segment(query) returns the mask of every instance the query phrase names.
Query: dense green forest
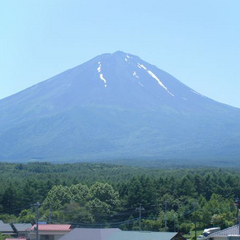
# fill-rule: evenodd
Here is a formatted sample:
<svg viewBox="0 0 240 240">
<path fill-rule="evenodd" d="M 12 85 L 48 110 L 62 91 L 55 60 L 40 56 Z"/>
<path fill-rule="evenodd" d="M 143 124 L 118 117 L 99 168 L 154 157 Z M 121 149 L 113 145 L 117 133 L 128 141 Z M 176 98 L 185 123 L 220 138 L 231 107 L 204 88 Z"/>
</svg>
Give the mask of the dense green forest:
<svg viewBox="0 0 240 240">
<path fill-rule="evenodd" d="M 240 170 L 236 169 L 196 168 L 173 168 L 169 169 L 151 168 L 145 168 L 107 164 L 94 164 L 86 163 L 64 164 L 38 163 L 19 164 L 15 163 L 0 163 L 0 219 L 6 222 L 29 222 L 34 223 L 36 219 L 36 208 L 35 203 L 40 202 L 40 221 L 55 223 L 70 223 L 76 226 L 93 227 L 118 227 L 128 230 L 139 230 L 139 216 L 141 212 L 141 225 L 143 230 L 162 231 L 180 231 L 187 233 L 195 228 L 195 220 L 197 229 L 219 226 L 222 228 L 230 226 L 236 223 L 237 208 L 233 199 L 240 196 Z"/>
</svg>

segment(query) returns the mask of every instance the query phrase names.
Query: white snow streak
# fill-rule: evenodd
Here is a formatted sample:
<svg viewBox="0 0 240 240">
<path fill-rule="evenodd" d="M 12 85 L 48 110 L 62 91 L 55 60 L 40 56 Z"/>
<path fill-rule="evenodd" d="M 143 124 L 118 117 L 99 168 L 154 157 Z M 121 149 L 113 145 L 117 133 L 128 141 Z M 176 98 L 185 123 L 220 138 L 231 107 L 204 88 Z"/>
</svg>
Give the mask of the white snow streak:
<svg viewBox="0 0 240 240">
<path fill-rule="evenodd" d="M 193 90 L 191 90 L 192 92 L 202 97 L 206 97 L 205 96 Z"/>
<path fill-rule="evenodd" d="M 104 78 L 102 73 L 99 72 L 101 72 L 101 62 L 98 62 L 98 66 L 99 65 L 97 69 L 98 73 L 100 73 L 100 79 L 104 82 L 104 87 L 107 87 L 107 83 L 106 85 L 107 81 L 105 78 Z"/>
<path fill-rule="evenodd" d="M 107 84 L 107 80 L 104 78 L 102 72 L 100 75 L 100 79 L 106 84 L 103 86 L 107 87 L 106 82 Z"/>
<path fill-rule="evenodd" d="M 126 57 L 130 59 L 130 58 L 127 54 Z"/>
<path fill-rule="evenodd" d="M 126 63 L 128 61 L 126 57 L 125 59 Z"/>
<path fill-rule="evenodd" d="M 146 72 L 148 72 L 150 76 L 151 76 L 156 80 L 158 81 L 159 85 L 160 85 L 167 91 L 168 90 L 167 87 L 165 87 L 163 83 L 156 77 L 156 75 L 149 70 Z"/>
<path fill-rule="evenodd" d="M 139 76 L 137 76 L 137 74 L 134 70 L 133 75 L 134 77 L 139 78 Z"/>
<path fill-rule="evenodd" d="M 103 76 L 103 74 L 100 74 L 100 77 L 102 81 L 106 84 L 107 81 L 106 80 Z"/>
<path fill-rule="evenodd" d="M 188 100 L 184 97 L 181 98 L 184 99 L 186 101 Z"/>
<path fill-rule="evenodd" d="M 174 93 L 173 95 L 168 89 L 158 78 L 152 71 L 148 70 L 147 69 L 143 64 L 137 63 L 138 68 L 142 69 L 141 68 L 147 71 L 149 75 L 155 79 L 161 87 L 165 89 L 170 95 L 174 97 Z M 133 76 L 137 75 L 135 73 L 134 75 L 135 71 L 133 74 Z"/>
<path fill-rule="evenodd" d="M 170 92 L 169 91 L 166 86 L 162 83 L 154 73 L 149 70 L 146 72 L 148 72 L 150 76 L 152 76 L 156 81 L 157 79 L 157 81 L 161 87 L 163 87 L 170 95 L 174 97 L 174 96 L 175 95 Z"/>
<path fill-rule="evenodd" d="M 100 74 L 101 70 L 101 63 L 99 61 L 98 64 L 99 65 L 97 69 L 97 70 Z"/>
<path fill-rule="evenodd" d="M 143 87 L 143 84 L 140 82 L 137 83 L 142 87 Z"/>
<path fill-rule="evenodd" d="M 147 68 L 143 65 L 138 63 L 138 67 L 140 68 L 144 68 L 142 69 L 147 70 Z"/>
<path fill-rule="evenodd" d="M 170 95 L 174 97 L 175 95 L 170 92 L 167 90 L 167 91 Z"/>
</svg>

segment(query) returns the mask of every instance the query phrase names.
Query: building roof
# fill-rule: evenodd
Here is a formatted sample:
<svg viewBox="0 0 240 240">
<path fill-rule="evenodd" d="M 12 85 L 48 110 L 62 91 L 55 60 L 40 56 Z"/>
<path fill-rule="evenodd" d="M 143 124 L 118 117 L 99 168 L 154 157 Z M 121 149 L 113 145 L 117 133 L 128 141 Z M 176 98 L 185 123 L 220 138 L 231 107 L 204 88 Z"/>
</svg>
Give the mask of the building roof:
<svg viewBox="0 0 240 240">
<path fill-rule="evenodd" d="M 239 225 L 234 225 L 234 226 L 218 231 L 211 234 L 206 237 L 208 238 L 223 237 L 227 237 L 229 235 L 239 235 Z"/>
<path fill-rule="evenodd" d="M 91 239 L 98 240 L 130 240 L 128 239 L 135 240 L 169 240 L 171 239 L 179 233 L 161 232 L 151 232 L 141 231 L 143 232 L 135 231 L 122 231 L 119 229 L 96 229 L 76 228 L 58 240 L 93 240 Z"/>
<path fill-rule="evenodd" d="M 41 225 L 42 224 L 38 225 L 38 230 L 41 231 L 70 231 L 71 225 L 67 224 L 43 224 Z M 30 231 L 33 231 L 36 227 L 36 225 L 33 225 L 30 229 Z"/>
<path fill-rule="evenodd" d="M 28 238 L 23 237 L 25 238 L 7 238 L 4 240 L 26 240 Z"/>
<path fill-rule="evenodd" d="M 58 240 L 93 240 L 91 239 L 98 240 L 103 240 L 108 239 L 109 236 L 116 232 L 121 231 L 120 229 L 116 228 L 103 229 L 99 229 L 95 228 L 96 229 L 86 228 L 76 228 L 72 230 L 72 231 L 61 238 Z"/>
<path fill-rule="evenodd" d="M 32 224 L 28 223 L 14 223 L 13 225 L 15 228 L 17 232 L 22 232 L 27 231 L 27 230 L 32 228 Z"/>
<path fill-rule="evenodd" d="M 136 231 L 122 231 L 115 234 L 109 238 L 105 239 L 108 240 L 130 240 L 128 239 L 135 240 L 169 240 L 171 239 L 179 233 L 173 232 L 150 232 L 140 231 L 142 232 Z"/>
<path fill-rule="evenodd" d="M 2 223 L 4 222 L 0 220 L 0 232 L 4 233 L 5 232 L 11 233 L 14 232 L 10 224 L 4 223 Z"/>
</svg>

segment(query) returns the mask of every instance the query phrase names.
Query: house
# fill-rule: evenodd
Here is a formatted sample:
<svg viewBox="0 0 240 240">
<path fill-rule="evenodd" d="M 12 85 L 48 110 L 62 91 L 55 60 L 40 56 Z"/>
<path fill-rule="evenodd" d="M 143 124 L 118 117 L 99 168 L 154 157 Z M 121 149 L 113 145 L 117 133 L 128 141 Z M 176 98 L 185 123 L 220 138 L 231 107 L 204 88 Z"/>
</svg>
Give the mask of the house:
<svg viewBox="0 0 240 240">
<path fill-rule="evenodd" d="M 10 224 L 6 223 L 4 223 L 4 222 L 0 220 L 0 231 L 2 234 L 3 235 L 7 235 L 16 236 L 16 235 L 13 229 Z"/>
<path fill-rule="evenodd" d="M 29 223 L 15 223 L 11 225 L 13 226 L 12 227 L 16 234 L 18 238 L 26 238 L 28 235 L 28 230 L 32 228 L 32 225 Z"/>
<path fill-rule="evenodd" d="M 180 233 L 172 232 L 174 233 L 168 232 L 158 232 L 136 231 L 123 231 L 119 229 L 101 229 L 81 228 L 76 228 L 58 240 L 184 240 L 186 239 L 179 234 Z"/>
<path fill-rule="evenodd" d="M 98 240 L 103 240 L 107 239 L 116 232 L 120 232 L 121 230 L 118 228 L 101 229 L 83 228 L 76 228 L 72 230 L 72 231 L 61 238 L 58 240 L 93 240 L 91 239 Z"/>
<path fill-rule="evenodd" d="M 39 227 L 38 228 L 39 240 L 57 240 L 63 236 L 71 231 L 71 225 L 67 224 L 41 224 L 37 226 Z M 34 225 L 28 231 L 28 239 L 31 240 L 35 240 L 36 238 L 36 225 Z"/>
<path fill-rule="evenodd" d="M 213 240 L 224 240 L 236 238 L 240 239 L 239 225 L 235 225 L 233 226 L 219 231 L 209 234 L 206 238 L 206 239 Z"/>
<path fill-rule="evenodd" d="M 157 232 L 139 231 L 120 231 L 122 232 L 118 232 L 108 238 L 105 239 L 107 240 L 186 240 L 186 239 L 176 232 Z"/>
<path fill-rule="evenodd" d="M 27 238 L 23 238 L 19 237 L 21 238 L 7 238 L 4 240 L 27 240 Z"/>
</svg>

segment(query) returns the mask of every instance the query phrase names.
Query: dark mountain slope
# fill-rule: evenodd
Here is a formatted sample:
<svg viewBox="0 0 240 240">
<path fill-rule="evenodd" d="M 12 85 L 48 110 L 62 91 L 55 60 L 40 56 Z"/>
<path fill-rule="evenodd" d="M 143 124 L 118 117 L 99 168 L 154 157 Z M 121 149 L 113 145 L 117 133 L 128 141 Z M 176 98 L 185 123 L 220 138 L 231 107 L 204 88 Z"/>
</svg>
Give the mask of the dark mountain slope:
<svg viewBox="0 0 240 240">
<path fill-rule="evenodd" d="M 167 73 L 135 56 L 121 52 L 99 56 L 87 62 L 16 94 L 0 101 L 0 160 L 27 160 L 32 159 L 55 160 L 79 160 L 121 158 L 141 158 L 148 157 L 169 159 L 174 158 L 184 158 L 219 157 L 240 156 L 240 110 L 214 101 L 192 90 Z"/>
</svg>

